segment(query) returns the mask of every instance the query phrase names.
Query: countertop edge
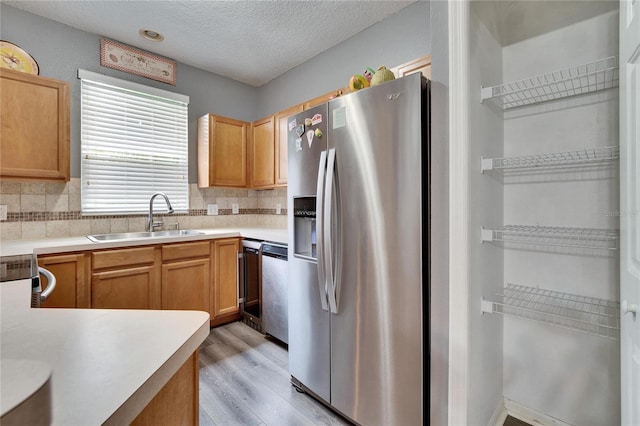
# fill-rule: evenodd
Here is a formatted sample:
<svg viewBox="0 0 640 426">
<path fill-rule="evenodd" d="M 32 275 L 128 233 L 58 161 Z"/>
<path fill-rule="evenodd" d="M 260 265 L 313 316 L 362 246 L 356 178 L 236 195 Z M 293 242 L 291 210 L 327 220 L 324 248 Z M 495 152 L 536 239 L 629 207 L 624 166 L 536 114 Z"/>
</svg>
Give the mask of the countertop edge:
<svg viewBox="0 0 640 426">
<path fill-rule="evenodd" d="M 286 244 L 288 240 L 288 231 L 284 228 L 239 228 L 194 229 L 204 234 L 167 237 L 163 237 L 102 242 L 92 242 L 85 236 L 56 238 L 37 240 L 26 240 L 0 241 L 0 255 L 5 256 L 31 254 L 42 255 L 119 248 L 138 246 L 175 243 L 226 238 L 245 238 Z"/>
<path fill-rule="evenodd" d="M 131 397 L 120 406 L 103 424 L 107 425 L 129 424 L 134 420 L 188 359 L 200 346 L 209 334 L 209 313 L 202 312 L 204 321 L 201 325 L 187 341 L 146 381 L 133 393 Z"/>
</svg>

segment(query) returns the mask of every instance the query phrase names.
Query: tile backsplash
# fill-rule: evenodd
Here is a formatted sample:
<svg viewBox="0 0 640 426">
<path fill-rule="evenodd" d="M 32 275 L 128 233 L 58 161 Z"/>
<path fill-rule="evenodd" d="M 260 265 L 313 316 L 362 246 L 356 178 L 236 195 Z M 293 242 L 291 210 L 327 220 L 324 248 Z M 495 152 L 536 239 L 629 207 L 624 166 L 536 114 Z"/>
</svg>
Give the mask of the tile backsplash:
<svg viewBox="0 0 640 426">
<path fill-rule="evenodd" d="M 0 221 L 0 240 L 22 240 L 77 236 L 106 233 L 144 231 L 146 222 L 146 215 L 83 216 L 80 211 L 80 178 L 73 178 L 67 183 L 16 182 L 0 182 L 0 205 L 7 205 L 7 221 Z M 224 227 L 263 227 L 286 228 L 287 222 L 286 215 L 287 211 L 286 188 L 267 190 L 230 189 L 226 188 L 198 188 L 196 184 L 190 184 L 189 212 L 170 215 L 162 214 L 153 214 L 157 219 L 164 221 L 163 229 L 174 229 L 176 222 L 181 229 L 215 228 Z M 207 204 L 217 204 L 219 211 L 217 216 L 207 216 Z M 235 202 L 239 206 L 239 214 L 232 214 L 232 206 Z M 276 214 L 277 203 L 282 207 L 280 214 Z"/>
</svg>

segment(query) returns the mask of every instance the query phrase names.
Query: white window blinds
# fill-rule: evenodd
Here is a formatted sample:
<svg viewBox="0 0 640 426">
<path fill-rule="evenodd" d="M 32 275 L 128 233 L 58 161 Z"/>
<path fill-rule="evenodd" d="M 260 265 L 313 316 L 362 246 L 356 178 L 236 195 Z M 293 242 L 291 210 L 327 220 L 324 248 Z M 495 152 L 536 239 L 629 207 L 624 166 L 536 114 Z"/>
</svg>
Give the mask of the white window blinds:
<svg viewBox="0 0 640 426">
<path fill-rule="evenodd" d="M 167 194 L 175 211 L 188 211 L 188 97 L 174 93 L 85 71 L 79 70 L 81 81 L 81 206 L 83 214 L 134 214 L 148 211 L 150 198 L 154 192 L 163 192 Z"/>
</svg>

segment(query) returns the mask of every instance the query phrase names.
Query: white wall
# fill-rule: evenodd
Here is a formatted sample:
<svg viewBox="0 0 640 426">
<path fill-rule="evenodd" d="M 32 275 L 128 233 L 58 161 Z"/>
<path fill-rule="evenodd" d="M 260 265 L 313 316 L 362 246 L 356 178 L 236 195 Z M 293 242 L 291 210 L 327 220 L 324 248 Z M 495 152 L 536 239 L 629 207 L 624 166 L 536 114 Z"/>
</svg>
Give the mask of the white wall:
<svg viewBox="0 0 640 426">
<path fill-rule="evenodd" d="M 480 174 L 480 156 L 502 156 L 503 120 L 501 111 L 479 102 L 479 96 L 482 85 L 492 85 L 502 81 L 502 49 L 483 24 L 473 17 L 474 6 L 472 2 L 470 45 L 471 54 L 470 63 L 470 121 L 469 162 L 470 166 L 469 185 L 471 216 L 469 226 L 471 236 L 470 259 L 471 264 L 469 297 L 470 345 L 472 349 L 469 359 L 469 375 L 470 397 L 468 409 L 468 425 L 487 424 L 493 412 L 502 399 L 502 318 L 496 315 L 481 314 L 480 301 L 482 297 L 492 299 L 496 293 L 500 293 L 503 285 L 503 249 L 494 245 L 479 242 L 481 226 L 490 227 L 502 224 L 503 188 L 501 182 L 489 176 Z M 456 259 L 449 259 L 455 264 Z"/>
<path fill-rule="evenodd" d="M 430 1 L 420 0 L 391 16 L 290 70 L 259 88 L 256 119 L 263 117 L 348 85 L 350 75 L 362 73 L 367 66 L 376 69 L 383 64 L 390 68 L 430 54 L 430 36 L 429 25 Z"/>
<path fill-rule="evenodd" d="M 253 120 L 256 115 L 255 100 L 257 96 L 257 89 L 248 85 L 180 63 L 177 64 L 177 82 L 174 86 L 105 67 L 100 65 L 100 36 L 79 30 L 71 27 L 0 3 L 0 39 L 7 40 L 17 44 L 34 56 L 40 66 L 40 75 L 69 82 L 71 90 L 71 159 L 70 169 L 72 177 L 80 177 L 80 82 L 77 77 L 77 70 L 80 68 L 190 96 L 189 117 L 189 182 L 197 182 L 196 156 L 197 118 L 209 112 L 248 121 Z"/>
<path fill-rule="evenodd" d="M 575 425 L 603 425 L 619 424 L 619 344 L 602 338 L 504 316 L 504 396 L 526 406 Z M 617 219 L 604 214 L 608 210 L 617 210 L 619 205 L 617 169 L 616 165 L 572 171 L 546 172 L 504 177 L 504 224 L 514 224 L 618 229 Z M 616 89 L 609 91 L 505 111 L 504 130 L 504 151 L 505 157 L 618 145 L 618 102 Z M 563 250 L 524 250 L 504 249 L 504 278 L 507 282 L 618 301 L 618 255 L 599 252 L 582 253 Z M 618 15 L 616 11 L 503 48 L 503 73 L 505 81 L 513 81 L 618 54 Z"/>
</svg>

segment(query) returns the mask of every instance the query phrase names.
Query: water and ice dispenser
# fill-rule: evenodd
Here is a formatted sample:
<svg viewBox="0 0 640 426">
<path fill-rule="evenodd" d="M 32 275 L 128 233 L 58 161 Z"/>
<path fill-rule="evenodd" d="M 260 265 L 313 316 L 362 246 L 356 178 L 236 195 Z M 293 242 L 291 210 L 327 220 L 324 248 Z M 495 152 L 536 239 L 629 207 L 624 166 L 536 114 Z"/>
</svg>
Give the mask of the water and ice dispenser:
<svg viewBox="0 0 640 426">
<path fill-rule="evenodd" d="M 313 261 L 317 260 L 316 214 L 316 197 L 294 197 L 293 203 L 294 205 L 294 256 Z"/>
</svg>

